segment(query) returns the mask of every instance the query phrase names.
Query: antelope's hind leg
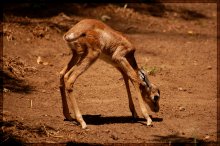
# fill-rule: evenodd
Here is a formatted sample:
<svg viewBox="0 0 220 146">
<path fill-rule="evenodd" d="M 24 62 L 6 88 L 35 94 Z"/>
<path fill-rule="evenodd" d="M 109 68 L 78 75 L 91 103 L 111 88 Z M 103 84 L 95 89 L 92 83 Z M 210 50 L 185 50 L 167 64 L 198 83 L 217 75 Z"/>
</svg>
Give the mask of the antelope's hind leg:
<svg viewBox="0 0 220 146">
<path fill-rule="evenodd" d="M 69 105 L 68 106 L 69 101 L 66 97 L 65 87 L 65 83 L 64 78 L 65 74 L 76 64 L 79 58 L 75 52 L 73 52 L 72 57 L 68 63 L 62 70 L 60 73 L 60 86 L 59 86 L 62 99 L 63 114 L 66 119 L 71 121 L 72 120 L 74 119 L 75 115 L 71 116 L 70 114 Z"/>
<path fill-rule="evenodd" d="M 76 67 L 74 69 L 70 69 L 68 73 L 66 73 L 70 75 L 68 79 L 68 80 L 65 81 L 66 91 L 68 93 L 67 96 L 71 102 L 72 108 L 74 111 L 76 119 L 80 124 L 83 129 L 85 129 L 87 126 L 84 120 L 83 119 L 82 115 L 80 111 L 75 97 L 74 98 L 73 90 L 73 86 L 77 78 L 91 66 L 94 61 L 98 58 L 99 54 L 98 52 L 91 51 L 86 55 L 84 59 L 77 63 Z"/>
</svg>

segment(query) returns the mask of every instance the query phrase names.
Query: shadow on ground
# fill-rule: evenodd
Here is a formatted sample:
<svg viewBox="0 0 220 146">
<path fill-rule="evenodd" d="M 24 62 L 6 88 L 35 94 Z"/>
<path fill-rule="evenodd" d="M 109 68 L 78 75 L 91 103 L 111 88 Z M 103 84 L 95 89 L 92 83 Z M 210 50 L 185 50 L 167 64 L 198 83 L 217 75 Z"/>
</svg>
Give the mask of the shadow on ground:
<svg viewBox="0 0 220 146">
<path fill-rule="evenodd" d="M 62 3 L 64 4 L 54 3 L 55 4 L 43 2 L 41 3 L 34 3 L 16 4 L 12 5 L 6 4 L 4 5 L 3 16 L 3 22 L 15 23 L 19 24 L 23 26 L 32 26 L 34 27 L 40 25 L 44 25 L 52 29 L 57 30 L 62 34 L 67 31 L 75 24 L 80 20 L 74 18 L 70 16 L 79 16 L 88 18 L 88 13 L 91 11 L 85 11 L 90 9 L 94 9 L 97 7 L 106 6 L 106 3 L 90 3 L 92 4 L 84 3 Z M 165 5 L 165 4 L 157 2 L 158 3 L 138 3 L 128 4 L 127 3 L 127 7 L 132 9 L 136 12 L 146 15 L 162 18 L 174 17 L 172 16 L 175 14 L 179 17 L 175 17 L 175 19 L 182 19 L 188 21 L 192 21 L 200 19 L 208 19 L 208 16 L 195 10 L 187 8 L 178 7 L 178 8 Z M 156 32 L 153 30 L 140 30 L 129 26 L 125 27 L 119 23 L 115 23 L 113 20 L 106 23 L 110 25 L 114 28 L 124 33 L 131 34 L 139 33 L 140 34 L 146 34 L 144 33 L 151 34 L 159 33 L 159 35 L 179 36 L 196 37 L 212 37 L 205 34 L 198 34 L 190 35 L 192 34 L 172 33 L 168 33 Z M 32 21 L 24 18 L 48 18 L 57 17 L 57 16 L 63 19 L 62 21 L 44 19 L 39 22 L 37 21 Z M 126 4 L 124 3 L 112 3 L 110 4 L 123 8 Z M 17 16 L 21 18 L 11 20 L 11 19 L 6 18 L 11 15 Z M 90 18 L 97 18 L 97 15 L 89 15 Z M 113 14 L 105 14 L 110 16 Z M 85 10 L 82 13 L 82 9 Z M 34 28 L 29 28 L 32 29 Z"/>
<path fill-rule="evenodd" d="M 129 123 L 144 122 L 147 120 L 143 118 L 137 118 L 135 119 L 131 117 L 133 116 L 117 116 L 107 117 L 103 117 L 100 115 L 83 115 L 83 117 L 87 124 L 92 125 L 102 125 L 106 124 L 121 123 Z M 160 122 L 164 120 L 161 118 L 157 118 L 157 117 L 155 118 L 151 117 L 154 123 L 155 122 Z"/>
<path fill-rule="evenodd" d="M 22 145 L 26 145 L 27 139 L 23 138 L 22 136 L 23 134 L 31 136 L 37 136 L 35 135 L 42 137 L 42 136 L 46 136 L 48 135 L 47 130 L 55 130 L 53 127 L 46 125 L 39 124 L 32 126 L 31 127 L 23 124 L 23 123 L 16 120 L 11 120 L 13 121 L 1 121 L 0 124 L 1 128 L 0 133 L 0 137 L 1 135 L 0 141 L 1 145 L 14 145 L 18 146 Z"/>
<path fill-rule="evenodd" d="M 31 93 L 33 91 L 33 87 L 27 84 L 24 80 L 16 78 L 5 72 L 1 70 L 0 71 L 1 77 L 0 79 L 2 84 L 0 85 L 4 87 L 1 87 L 1 90 L 3 90 L 3 92 L 9 92 L 11 91 L 21 93 Z"/>
<path fill-rule="evenodd" d="M 213 146 L 217 145 L 217 143 L 212 141 L 206 141 L 202 139 L 198 139 L 194 137 L 187 137 L 181 136 L 177 134 L 172 134 L 174 135 L 170 135 L 164 136 L 154 135 L 155 138 L 154 141 L 168 143 L 173 146 L 178 146 L 193 145 L 199 146 L 208 145 L 215 145 Z"/>
<path fill-rule="evenodd" d="M 140 13 L 153 16 L 156 17 L 167 17 L 169 14 L 174 13 L 175 13 L 180 16 L 178 17 L 185 20 L 193 21 L 192 20 L 204 19 L 208 19 L 208 15 L 207 17 L 206 15 L 201 13 L 194 10 L 186 9 L 187 8 L 182 8 L 176 9 L 169 6 L 164 5 L 163 3 L 157 2 L 155 3 L 150 3 L 146 4 L 142 3 L 137 3 L 129 5 L 129 7 Z"/>
<path fill-rule="evenodd" d="M 5 145 L 13 145 L 20 146 L 24 145 L 24 141 L 22 139 L 15 135 L 13 135 L 14 130 L 16 129 L 17 125 L 20 125 L 20 129 L 21 127 L 21 123 L 15 122 L 17 121 L 1 121 L 0 123 L 1 127 L 0 134 L 1 139 L 0 137 L 0 142 L 2 146 Z"/>
<path fill-rule="evenodd" d="M 11 4 L 4 4 L 4 12 L 12 14 L 16 16 L 28 17 L 33 18 L 46 18 L 55 16 L 62 12 L 70 16 L 73 15 L 77 15 L 79 16 L 86 15 L 82 13 L 82 9 L 90 8 L 94 8 L 101 6 L 106 5 L 106 3 L 70 3 L 47 3 L 47 1 L 44 2 L 38 3 L 33 3 Z M 152 2 L 148 1 L 144 3 L 110 3 L 113 5 L 117 5 L 123 8 L 126 4 L 128 8 L 131 8 L 138 12 L 142 14 L 148 15 L 156 17 L 166 17 L 167 13 L 172 13 L 174 12 L 179 14 L 180 18 L 184 19 L 185 20 L 191 20 L 204 19 L 208 18 L 206 15 L 193 10 L 182 8 L 178 9 L 174 9 L 168 6 L 167 6 L 160 2 L 156 1 Z"/>
</svg>

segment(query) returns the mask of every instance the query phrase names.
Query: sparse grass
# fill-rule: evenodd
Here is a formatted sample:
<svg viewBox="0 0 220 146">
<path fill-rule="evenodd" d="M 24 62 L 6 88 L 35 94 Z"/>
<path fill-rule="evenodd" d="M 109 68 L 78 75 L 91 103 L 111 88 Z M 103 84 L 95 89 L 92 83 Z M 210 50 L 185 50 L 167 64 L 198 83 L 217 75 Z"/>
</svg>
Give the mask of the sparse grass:
<svg viewBox="0 0 220 146">
<path fill-rule="evenodd" d="M 161 68 L 155 66 L 151 67 L 143 66 L 143 69 L 150 75 L 151 75 L 155 76 L 157 72 L 158 73 L 161 69 Z"/>
</svg>

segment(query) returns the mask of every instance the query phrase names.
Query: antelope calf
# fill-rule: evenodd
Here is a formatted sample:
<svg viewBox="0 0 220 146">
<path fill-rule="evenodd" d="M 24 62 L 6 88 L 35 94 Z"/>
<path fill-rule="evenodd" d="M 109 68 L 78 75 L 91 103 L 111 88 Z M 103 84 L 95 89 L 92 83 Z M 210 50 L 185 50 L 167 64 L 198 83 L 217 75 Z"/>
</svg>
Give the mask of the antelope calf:
<svg viewBox="0 0 220 146">
<path fill-rule="evenodd" d="M 60 73 L 60 90 L 62 98 L 63 111 L 64 117 L 68 120 L 73 120 L 74 117 L 79 122 L 83 129 L 87 127 L 87 126 L 82 116 L 77 104 L 76 99 L 73 94 L 73 86 L 77 78 L 84 72 L 99 58 L 111 64 L 116 67 L 118 71 L 122 74 L 125 84 L 128 96 L 129 103 L 129 107 L 133 117 L 136 119 L 137 115 L 132 98 L 129 86 L 129 79 L 133 85 L 136 92 L 140 107 L 143 115 L 147 121 L 147 125 L 150 125 L 152 121 L 149 115 L 145 103 L 149 106 L 152 111 L 157 112 L 159 111 L 159 107 L 160 91 L 155 85 L 151 84 L 144 70 L 140 69 L 137 64 L 136 60 L 134 56 L 135 48 L 128 40 L 123 34 L 114 30 L 102 22 L 97 20 L 91 19 L 84 19 L 72 27 L 68 32 L 64 34 L 63 39 L 66 41 L 72 52 L 72 57 L 70 60 Z M 75 115 L 70 114 L 70 110 L 68 105 L 71 105 Z"/>
</svg>

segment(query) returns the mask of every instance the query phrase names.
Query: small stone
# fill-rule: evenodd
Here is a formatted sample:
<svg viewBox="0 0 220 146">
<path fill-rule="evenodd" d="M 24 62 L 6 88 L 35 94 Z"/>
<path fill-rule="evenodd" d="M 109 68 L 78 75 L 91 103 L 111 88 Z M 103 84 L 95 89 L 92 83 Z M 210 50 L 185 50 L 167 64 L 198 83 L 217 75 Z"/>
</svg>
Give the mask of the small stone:
<svg viewBox="0 0 220 146">
<path fill-rule="evenodd" d="M 185 108 L 181 106 L 182 107 L 179 107 L 180 112 L 181 111 L 185 111 Z"/>
<path fill-rule="evenodd" d="M 38 55 L 37 62 L 38 64 L 42 64 L 43 62 L 41 57 L 39 56 Z"/>
<path fill-rule="evenodd" d="M 38 55 L 37 62 L 38 64 L 42 64 L 46 66 L 47 65 L 50 63 L 43 61 L 41 57 L 39 56 Z"/>
<path fill-rule="evenodd" d="M 117 135 L 114 133 L 113 135 L 112 133 L 110 137 L 114 140 L 118 140 L 119 139 Z"/>
<path fill-rule="evenodd" d="M 46 66 L 46 65 L 50 64 L 47 62 L 43 62 L 42 64 Z"/>
<path fill-rule="evenodd" d="M 191 34 L 195 33 L 191 30 L 190 30 L 186 33 Z"/>
<path fill-rule="evenodd" d="M 212 66 L 207 66 L 207 69 L 210 70 L 212 69 Z"/>
<path fill-rule="evenodd" d="M 46 93 L 46 90 L 42 90 L 42 93 Z"/>
<path fill-rule="evenodd" d="M 5 93 L 10 92 L 10 90 L 6 88 L 3 88 L 3 92 Z"/>
<path fill-rule="evenodd" d="M 207 140 L 211 137 L 208 135 L 207 136 L 206 135 L 204 139 Z"/>
<path fill-rule="evenodd" d="M 177 89 L 180 91 L 187 91 L 187 89 L 182 89 L 184 88 L 180 87 Z"/>
</svg>

